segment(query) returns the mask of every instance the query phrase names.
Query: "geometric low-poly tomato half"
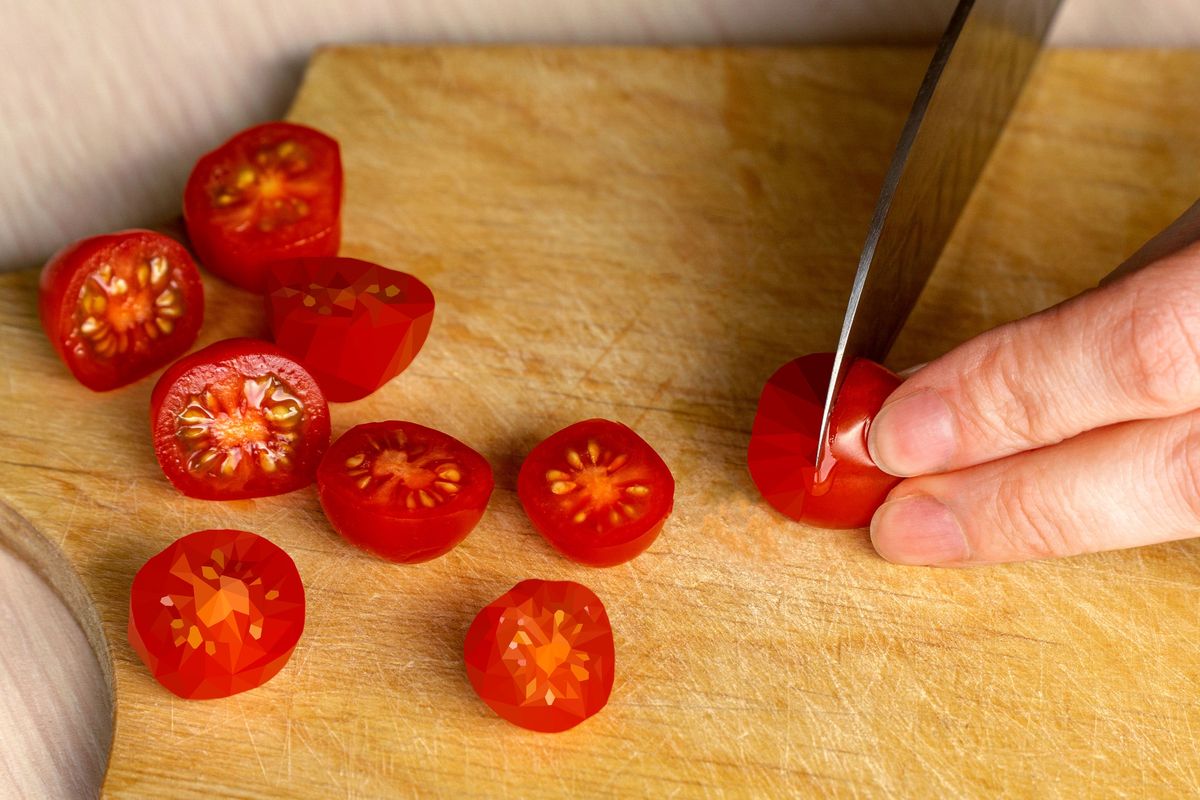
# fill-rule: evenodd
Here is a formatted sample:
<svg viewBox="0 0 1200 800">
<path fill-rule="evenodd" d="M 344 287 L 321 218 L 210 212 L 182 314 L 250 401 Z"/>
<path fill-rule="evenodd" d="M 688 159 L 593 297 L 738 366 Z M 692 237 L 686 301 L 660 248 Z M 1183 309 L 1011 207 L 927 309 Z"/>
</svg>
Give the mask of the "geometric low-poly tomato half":
<svg viewBox="0 0 1200 800">
<path fill-rule="evenodd" d="M 257 687 L 273 677 L 285 665 L 301 635 L 305 617 L 304 589 L 294 562 L 282 549 L 257 534 L 236 530 L 205 530 L 185 535 L 146 562 L 134 577 L 130 599 L 128 641 L 155 678 L 172 693 L 187 699 L 207 699 L 225 697 Z"/>
<path fill-rule="evenodd" d="M 426 340 L 433 320 L 434 298 L 429 288 L 414 276 L 353 258 L 305 258 L 278 261 L 269 265 L 266 293 L 267 312 L 275 342 L 316 376 L 329 402 L 348 402 L 368 396 L 409 366 Z"/>
<path fill-rule="evenodd" d="M 59 251 L 44 265 L 39 284 L 39 310 L 43 328 L 64 363 L 82 384 L 98 392 L 129 384 L 178 358 L 193 344 L 204 315 L 204 296 L 200 275 L 190 255 L 176 240 L 149 230 L 130 230 L 81 240 Z"/>
<path fill-rule="evenodd" d="M 590 419 L 566 427 L 539 443 L 527 456 L 520 469 L 517 483 L 519 499 L 531 522 L 553 547 L 573 560 L 594 566 L 611 566 L 628 561 L 647 549 L 658 535 L 673 507 L 675 481 L 667 465 L 649 444 L 626 425 L 603 419 Z"/>
<path fill-rule="evenodd" d="M 328 407 L 316 381 L 298 364 L 270 342 L 252 339 L 228 339 L 213 344 L 179 360 L 163 373 L 152 392 L 150 418 L 156 457 L 166 477 L 185 495 L 202 499 L 227 500 L 267 496 L 289 492 L 311 484 L 330 435 Z"/>
<path fill-rule="evenodd" d="M 321 506 L 336 531 L 352 543 L 385 558 L 402 563 L 416 563 L 441 556 L 461 542 L 480 521 L 494 487 L 493 471 L 484 457 L 464 443 L 444 433 L 409 421 L 389 421 L 361 424 L 347 431 L 328 450 L 316 472 Z"/>
<path fill-rule="evenodd" d="M 819 469 L 815 462 L 822 413 L 833 365 L 833 353 L 814 353 L 787 362 L 768 379 L 760 398 L 747 451 L 750 475 L 765 499 L 786 516 L 818 527 L 839 529 L 865 527 L 899 479 L 876 468 L 867 449 L 867 435 L 870 423 L 893 390 L 902 382 L 898 376 L 874 362 L 857 358 L 851 365 L 834 404 L 830 421 L 830 441 Z"/>
<path fill-rule="evenodd" d="M 184 194 L 183 211 L 189 237 L 203 265 L 228 282 L 259 294 L 265 289 L 266 263 L 277 259 L 336 255 L 340 242 L 343 175 L 338 142 L 317 130 L 292 123 L 274 122 L 248 128 L 200 159 L 189 176 Z"/>
<path fill-rule="evenodd" d="M 603 604 L 591 590 L 575 582 L 530 579 L 520 583 L 479 612 L 468 631 L 463 649 L 468 678 L 480 698 L 504 719 L 526 729 L 543 732 L 567 731 L 603 708 L 610 698 L 614 677 L 614 645 L 611 625 Z"/>
</svg>

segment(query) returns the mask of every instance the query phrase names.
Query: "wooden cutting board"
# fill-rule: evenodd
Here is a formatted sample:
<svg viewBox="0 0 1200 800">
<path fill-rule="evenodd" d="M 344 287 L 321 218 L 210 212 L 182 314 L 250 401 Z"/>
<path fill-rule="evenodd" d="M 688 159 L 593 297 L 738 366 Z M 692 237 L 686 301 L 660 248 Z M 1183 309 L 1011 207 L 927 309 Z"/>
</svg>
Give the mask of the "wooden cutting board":
<svg viewBox="0 0 1200 800">
<path fill-rule="evenodd" d="M 894 49 L 721 50 L 348 48 L 316 55 L 290 115 L 340 138 L 346 167 L 345 253 L 406 269 L 431 284 L 439 303 L 433 334 L 412 368 L 372 398 L 332 408 L 335 434 L 361 421 L 401 417 L 439 428 L 472 443 L 494 463 L 498 487 L 482 526 L 449 556 L 421 566 L 393 566 L 348 547 L 326 525 L 312 489 L 256 501 L 212 503 L 181 498 L 162 477 L 151 451 L 146 408 L 153 380 L 100 396 L 73 383 L 36 324 L 34 271 L 0 277 L 0 486 L 7 543 L 43 569 L 77 612 L 113 678 L 117 726 L 105 791 L 116 797 L 272 797 L 788 795 L 1181 794 L 1200 792 L 1200 541 L 1060 561 L 959 571 L 895 567 L 877 558 L 863 532 L 822 532 L 779 518 L 759 500 L 744 463 L 758 389 L 784 359 L 833 346 L 855 262 L 884 170 L 929 53 Z M 973 333 L 1055 302 L 1092 284 L 1196 197 L 1200 159 L 1200 52 L 1053 52 L 1043 61 L 896 351 L 895 367 L 934 357 Z M 262 689 L 220 701 L 183 702 L 158 686 L 125 641 L 128 587 L 139 565 L 177 536 L 204 527 L 242 527 L 267 536 L 294 555 L 308 590 L 308 628 L 288 667 Z M 563 735 L 536 735 L 503 723 L 474 696 L 461 665 L 461 640 L 476 610 L 517 581 L 532 576 L 583 581 L 606 601 L 617 637 L 618 671 L 611 702 L 599 716 Z M 513 489 L 521 457 L 542 437 L 572 421 L 599 415 L 630 423 L 661 452 L 679 480 L 676 510 L 657 544 L 633 563 L 598 571 L 554 555 L 524 518 Z M 257 298 L 208 279 L 210 310 L 200 342 L 264 332 Z"/>
</svg>

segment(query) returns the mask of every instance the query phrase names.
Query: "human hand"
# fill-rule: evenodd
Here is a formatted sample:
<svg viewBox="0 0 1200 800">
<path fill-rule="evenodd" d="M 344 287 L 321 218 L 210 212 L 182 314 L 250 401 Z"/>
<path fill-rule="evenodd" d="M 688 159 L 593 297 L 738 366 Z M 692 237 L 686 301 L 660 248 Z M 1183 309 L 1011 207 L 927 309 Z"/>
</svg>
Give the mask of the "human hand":
<svg viewBox="0 0 1200 800">
<path fill-rule="evenodd" d="M 901 564 L 965 566 L 1069 555 L 1150 544 L 1200 535 L 1200 241 L 1138 270 L 1040 313 L 984 333 L 916 371 L 889 397 L 870 428 L 868 445 L 877 466 L 905 478 L 873 516 L 870 536 L 880 555 Z"/>
</svg>

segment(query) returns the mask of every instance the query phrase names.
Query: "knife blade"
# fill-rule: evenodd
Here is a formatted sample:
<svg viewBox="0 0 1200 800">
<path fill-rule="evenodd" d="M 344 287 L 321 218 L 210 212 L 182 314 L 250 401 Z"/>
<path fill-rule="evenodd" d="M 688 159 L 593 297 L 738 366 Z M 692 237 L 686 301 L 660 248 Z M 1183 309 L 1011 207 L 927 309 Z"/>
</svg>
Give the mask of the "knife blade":
<svg viewBox="0 0 1200 800">
<path fill-rule="evenodd" d="M 884 359 L 915 304 L 968 199 L 1030 73 L 1061 0 L 960 0 L 927 70 L 887 172 L 858 265 L 837 347 L 818 440 L 817 464 L 821 464 L 829 436 L 829 421 L 837 393 L 854 358 Z"/>
</svg>

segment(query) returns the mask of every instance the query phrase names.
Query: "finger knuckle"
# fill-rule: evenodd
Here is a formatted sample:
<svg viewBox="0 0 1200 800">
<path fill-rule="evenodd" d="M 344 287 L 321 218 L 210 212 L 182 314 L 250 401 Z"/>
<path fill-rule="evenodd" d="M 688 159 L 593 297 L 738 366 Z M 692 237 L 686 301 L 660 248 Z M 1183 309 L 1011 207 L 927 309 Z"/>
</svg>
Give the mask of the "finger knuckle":
<svg viewBox="0 0 1200 800">
<path fill-rule="evenodd" d="M 1166 465 L 1167 481 L 1170 492 L 1191 520 L 1200 521 L 1200 413 L 1191 415 L 1183 421 L 1181 434 L 1170 438 L 1166 456 Z"/>
<path fill-rule="evenodd" d="M 1123 324 L 1118 326 L 1110 347 L 1115 356 L 1111 361 L 1116 369 L 1116 380 L 1128 396 L 1151 413 L 1172 413 L 1188 402 L 1200 398 L 1200 293 L 1188 285 L 1159 285 L 1134 294 Z"/>
<path fill-rule="evenodd" d="M 1070 555 L 1079 551 L 1076 533 L 1067 522 L 1073 515 L 1064 512 L 1060 498 L 1048 499 L 1044 490 L 1024 479 L 1008 478 L 998 484 L 994 500 L 993 518 L 997 520 L 999 536 L 1008 555 L 1014 560 L 1048 558 Z"/>
<path fill-rule="evenodd" d="M 1043 394 L 1023 366 L 1038 359 L 1037 354 L 1027 354 L 1028 343 L 1018 343 L 1010 337 L 1001 337 L 981 358 L 976 369 L 961 376 L 958 394 L 961 399 L 962 424 L 968 428 L 967 435 L 975 440 L 991 442 L 1000 449 L 1019 450 L 1033 442 L 1042 442 L 1053 438 L 1057 425 L 1053 418 L 1054 404 L 1046 403 Z M 985 376 L 987 380 L 979 381 L 978 376 Z"/>
</svg>

